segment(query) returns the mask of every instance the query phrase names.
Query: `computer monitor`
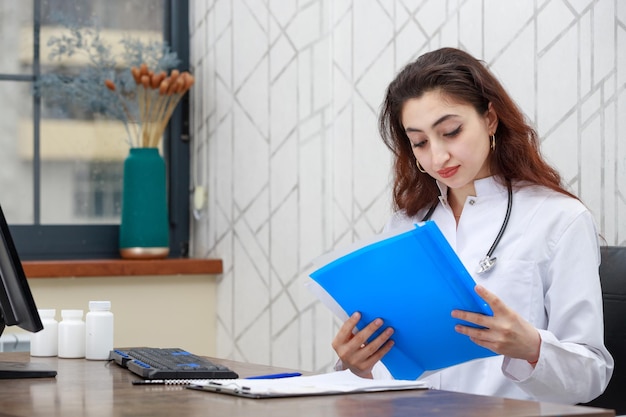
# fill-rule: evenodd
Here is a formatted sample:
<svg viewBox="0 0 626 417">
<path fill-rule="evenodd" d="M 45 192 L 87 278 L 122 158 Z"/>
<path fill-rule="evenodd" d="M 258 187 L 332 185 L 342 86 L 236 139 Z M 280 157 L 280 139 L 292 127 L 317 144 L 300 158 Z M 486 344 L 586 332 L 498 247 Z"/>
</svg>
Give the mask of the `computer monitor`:
<svg viewBox="0 0 626 417">
<path fill-rule="evenodd" d="M 0 206 L 0 337 L 6 326 L 18 326 L 23 329 L 34 333 L 44 329 L 19 257 L 3 212 Z M 0 379 L 17 378 L 52 377 L 56 375 L 56 371 L 47 369 L 40 364 L 30 363 L 7 362 L 0 359 Z"/>
</svg>

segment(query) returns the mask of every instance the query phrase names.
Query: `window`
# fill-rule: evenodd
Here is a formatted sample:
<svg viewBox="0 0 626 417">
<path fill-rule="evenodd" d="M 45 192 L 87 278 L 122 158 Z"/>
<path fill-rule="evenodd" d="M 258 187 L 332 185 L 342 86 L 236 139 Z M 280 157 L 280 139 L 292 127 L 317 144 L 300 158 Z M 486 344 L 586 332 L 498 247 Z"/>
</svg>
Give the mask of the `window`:
<svg viewBox="0 0 626 417">
<path fill-rule="evenodd" d="M 93 24 L 115 46 L 123 36 L 158 38 L 165 41 L 180 59 L 179 70 L 189 70 L 188 0 L 32 0 L 20 2 L 3 2 L 0 8 L 0 93 L 0 141 L 3 151 L 0 156 L 0 204 L 7 218 L 22 260 L 118 258 L 118 236 L 121 206 L 123 162 L 129 150 L 121 123 L 112 121 L 71 102 L 61 103 L 49 96 L 34 94 L 34 87 L 42 74 L 55 73 L 73 76 L 85 65 L 85 57 L 77 57 L 76 62 L 59 64 L 50 59 L 48 39 L 61 35 L 68 25 Z M 176 109 L 165 133 L 162 148 L 167 167 L 170 228 L 170 257 L 187 256 L 189 235 L 189 186 L 188 99 L 185 95 Z"/>
</svg>

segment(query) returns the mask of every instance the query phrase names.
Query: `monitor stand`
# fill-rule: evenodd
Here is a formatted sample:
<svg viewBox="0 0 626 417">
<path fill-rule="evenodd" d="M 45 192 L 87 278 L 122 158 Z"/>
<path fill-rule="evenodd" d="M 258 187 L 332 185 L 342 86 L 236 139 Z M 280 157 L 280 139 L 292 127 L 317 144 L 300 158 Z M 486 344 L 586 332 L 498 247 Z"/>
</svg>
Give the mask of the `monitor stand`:
<svg viewBox="0 0 626 417">
<path fill-rule="evenodd" d="M 44 364 L 25 362 L 8 362 L 0 361 L 0 379 L 37 378 L 55 377 L 57 375 L 57 371 L 46 368 Z"/>
</svg>

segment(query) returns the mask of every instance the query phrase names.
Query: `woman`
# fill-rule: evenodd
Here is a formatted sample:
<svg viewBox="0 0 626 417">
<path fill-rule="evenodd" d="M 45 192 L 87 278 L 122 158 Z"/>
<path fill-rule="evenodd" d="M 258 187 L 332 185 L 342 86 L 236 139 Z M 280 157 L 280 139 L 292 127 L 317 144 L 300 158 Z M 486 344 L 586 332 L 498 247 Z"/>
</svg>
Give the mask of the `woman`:
<svg viewBox="0 0 626 417">
<path fill-rule="evenodd" d="M 598 273 L 599 249 L 597 234 L 591 214 L 578 199 L 562 187 L 559 174 L 542 159 L 536 133 L 501 85 L 482 63 L 463 51 L 445 48 L 424 55 L 403 69 L 388 88 L 379 123 L 382 138 L 395 156 L 393 197 L 397 211 L 387 225 L 386 230 L 406 230 L 406 226 L 429 219 L 435 222 L 477 283 L 476 291 L 494 311 L 493 317 L 458 310 L 451 312 L 452 316 L 483 327 L 457 325 L 456 331 L 500 355 L 465 363 L 422 376 L 433 388 L 479 394 L 565 403 L 587 402 L 600 395 L 605 389 L 612 374 L 613 360 L 603 343 L 603 320 L 601 290 Z M 340 359 L 340 367 L 365 377 L 390 377 L 380 360 L 393 346 L 392 331 L 378 318 L 359 332 L 353 333 L 360 316 L 358 311 L 344 323 L 333 341 L 333 346 Z M 368 338 L 381 327 L 385 330 L 367 345 Z"/>
</svg>

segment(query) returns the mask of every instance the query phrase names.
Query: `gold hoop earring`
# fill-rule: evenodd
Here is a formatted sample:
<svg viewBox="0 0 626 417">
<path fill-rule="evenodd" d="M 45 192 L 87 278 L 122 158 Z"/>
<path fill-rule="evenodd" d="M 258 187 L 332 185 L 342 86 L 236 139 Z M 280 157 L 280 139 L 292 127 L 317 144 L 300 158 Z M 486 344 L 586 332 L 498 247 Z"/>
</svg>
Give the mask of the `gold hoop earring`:
<svg viewBox="0 0 626 417">
<path fill-rule="evenodd" d="M 421 166 L 417 160 L 416 158 L 416 165 L 419 171 L 423 173 L 427 173 L 426 172 Z"/>
<path fill-rule="evenodd" d="M 495 135 L 494 133 L 491 137 L 490 147 L 492 151 L 495 151 L 496 145 L 496 140 Z"/>
</svg>

